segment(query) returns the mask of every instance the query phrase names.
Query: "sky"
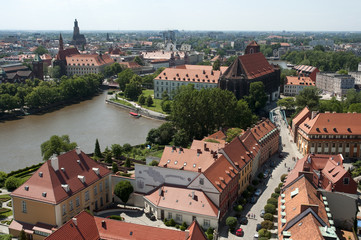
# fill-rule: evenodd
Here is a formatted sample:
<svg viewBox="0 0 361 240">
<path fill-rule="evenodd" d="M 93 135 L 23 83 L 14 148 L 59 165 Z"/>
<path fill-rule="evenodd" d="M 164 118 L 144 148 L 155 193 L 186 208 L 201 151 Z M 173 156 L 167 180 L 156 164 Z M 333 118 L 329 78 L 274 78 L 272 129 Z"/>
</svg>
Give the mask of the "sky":
<svg viewBox="0 0 361 240">
<path fill-rule="evenodd" d="M 114 31 L 123 30 L 209 30 L 232 31 L 356 31 L 361 31 L 361 0 L 301 0 L 260 0 L 256 1 L 246 0 L 180 0 L 176 1 L 168 0 L 31 0 L 0 0 L 0 30 L 65 30 L 72 31 L 75 17 L 79 23 L 80 31 L 103 30 L 110 30 Z"/>
</svg>

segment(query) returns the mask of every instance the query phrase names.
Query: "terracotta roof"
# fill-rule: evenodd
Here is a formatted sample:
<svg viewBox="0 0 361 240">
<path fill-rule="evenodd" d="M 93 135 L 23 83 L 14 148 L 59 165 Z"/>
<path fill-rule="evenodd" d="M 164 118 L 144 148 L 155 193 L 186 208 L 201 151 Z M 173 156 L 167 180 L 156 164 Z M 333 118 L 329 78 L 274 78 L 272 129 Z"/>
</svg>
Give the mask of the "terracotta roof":
<svg viewBox="0 0 361 240">
<path fill-rule="evenodd" d="M 95 54 L 76 54 L 74 55 L 68 56 L 66 57 L 67 65 L 70 66 L 75 65 L 73 66 L 80 64 L 80 66 L 86 66 L 89 64 L 91 67 L 93 63 L 94 65 L 95 66 L 100 66 L 113 63 L 114 61 L 109 55 L 105 54 L 101 55 Z"/>
<path fill-rule="evenodd" d="M 152 63 L 160 63 L 169 62 L 169 59 L 155 59 L 150 62 Z"/>
<path fill-rule="evenodd" d="M 54 170 L 52 163 L 56 163 L 55 159 L 48 160 L 22 185 L 13 192 L 11 196 L 26 198 L 53 204 L 57 204 L 70 197 L 74 194 L 84 189 L 98 180 L 112 173 L 111 172 L 90 158 L 84 153 L 77 154 L 77 150 L 73 150 L 58 156 L 58 170 Z M 78 176 L 84 176 L 85 178 L 84 183 L 80 180 Z M 62 185 L 68 185 L 69 190 L 68 193 Z M 99 169 L 99 176 L 96 172 L 93 168 Z M 42 196 L 44 192 L 46 192 L 46 197 Z M 26 185 L 28 190 L 24 189 Z"/>
<path fill-rule="evenodd" d="M 291 233 L 291 237 L 292 239 L 303 240 L 311 240 L 309 239 L 316 240 L 323 240 L 325 239 L 322 235 L 319 228 L 320 227 L 322 226 L 318 220 L 312 215 L 314 214 L 309 213 L 298 222 L 300 223 L 295 224 L 290 228 L 287 231 Z"/>
<path fill-rule="evenodd" d="M 45 240 L 61 240 L 65 239 L 78 240 L 95 240 L 99 239 L 128 240 L 167 240 L 171 239 L 178 240 L 207 240 L 199 224 L 195 220 L 186 231 L 182 231 L 164 228 L 160 228 L 136 224 L 115 220 L 92 216 L 86 212 L 82 212 L 73 218 L 76 219 L 77 225 L 75 225 L 74 220 L 70 220 L 60 228 L 48 237 Z"/>
<path fill-rule="evenodd" d="M 296 115 L 292 120 L 293 123 L 292 126 L 301 124 L 301 122 L 304 118 L 305 117 L 311 117 L 311 112 L 308 108 L 307 105 L 303 110 Z"/>
<path fill-rule="evenodd" d="M 79 240 L 96 240 L 101 239 L 95 220 L 95 217 L 86 212 L 82 212 L 66 223 L 60 228 L 45 239 L 48 240 L 62 240 L 66 239 Z M 73 220 L 73 219 L 76 219 L 76 225 Z"/>
<path fill-rule="evenodd" d="M 253 40 L 246 46 L 259 46 L 255 40 Z"/>
<path fill-rule="evenodd" d="M 267 119 L 260 122 L 255 126 L 251 129 L 251 131 L 255 138 L 259 141 L 272 131 L 273 130 L 278 128 L 268 119 Z"/>
<path fill-rule="evenodd" d="M 287 76 L 286 79 L 286 85 L 294 85 L 311 86 L 315 86 L 315 82 L 309 77 L 303 77 L 291 76 Z"/>
<path fill-rule="evenodd" d="M 220 149 L 224 148 L 225 144 L 225 142 L 224 141 L 219 143 L 207 142 L 203 140 L 193 140 L 192 144 L 190 149 L 194 149 L 195 150 L 199 149 L 203 151 L 213 151 L 219 152 Z"/>
<path fill-rule="evenodd" d="M 261 52 L 257 53 L 244 55 L 237 58 L 225 72 L 224 74 L 225 78 L 231 79 L 240 77 L 243 73 L 245 75 L 247 79 L 254 79 L 270 73 L 274 72 L 274 68 L 269 64 L 267 60 Z"/>
<path fill-rule="evenodd" d="M 216 218 L 218 217 L 218 209 L 206 195 L 202 191 L 168 186 L 162 186 L 149 195 L 143 197 L 152 203 L 152 204 L 161 208 L 165 208 L 172 209 L 178 211 L 187 212 L 191 214 L 193 213 L 201 215 L 208 216 Z M 161 197 L 159 192 L 161 191 Z M 194 193 L 194 199 L 192 196 Z"/>
<path fill-rule="evenodd" d="M 299 126 L 306 134 L 327 135 L 361 135 L 361 113 L 320 113 L 312 119 L 307 119 Z"/>
<path fill-rule="evenodd" d="M 204 174 L 209 181 L 216 187 L 219 192 L 221 192 L 225 189 L 227 185 L 232 179 L 236 177 L 239 172 L 239 171 L 232 166 L 228 161 L 225 156 L 222 155 L 222 156 L 217 159 L 216 162 L 211 165 L 204 173 Z"/>
<path fill-rule="evenodd" d="M 214 68 L 212 66 L 204 65 L 190 65 L 187 64 L 183 65 L 178 65 L 174 68 L 178 69 L 182 69 L 197 70 L 206 70 L 210 71 Z M 226 66 L 221 66 L 220 69 L 221 73 L 222 72 L 226 71 L 228 67 Z"/>
<path fill-rule="evenodd" d="M 217 153 L 211 153 L 211 151 L 205 151 L 202 147 L 201 151 L 190 149 L 179 148 L 167 146 L 164 149 L 161 159 L 158 166 L 176 169 L 182 169 L 188 171 L 193 171 L 197 172 L 200 167 L 200 171 L 204 171 L 210 166 L 214 163 L 217 157 Z"/>
<path fill-rule="evenodd" d="M 213 139 L 219 142 L 220 143 L 225 143 L 226 137 L 225 133 L 221 130 L 218 131 L 214 133 L 215 134 L 209 135 L 210 136 L 204 138 L 203 141 L 209 139 Z"/>
<path fill-rule="evenodd" d="M 209 83 L 218 84 L 219 79 L 220 75 L 220 71 L 207 70 L 195 69 L 189 69 L 171 68 L 167 68 L 161 72 L 155 79 L 160 80 L 179 81 L 190 82 Z"/>
<path fill-rule="evenodd" d="M 250 129 L 245 132 L 244 133 L 240 138 L 240 139 L 248 150 L 253 152 L 253 155 L 256 155 L 261 148 L 261 147 L 258 143 L 257 139 L 256 138 L 252 133 L 251 129 Z"/>
<path fill-rule="evenodd" d="M 230 143 L 225 146 L 223 150 L 230 160 L 235 163 L 236 167 L 237 165 L 239 169 L 241 169 L 253 158 L 253 154 L 249 151 L 248 150 L 242 142 L 239 137 L 235 137 Z"/>
<path fill-rule="evenodd" d="M 290 47 L 290 44 L 288 43 L 280 43 L 281 47 Z"/>
<path fill-rule="evenodd" d="M 71 55 L 78 54 L 79 54 L 79 50 L 78 52 L 77 48 L 67 48 L 69 49 L 59 50 L 57 55 L 56 58 L 58 60 L 66 60 L 66 57 Z"/>
</svg>

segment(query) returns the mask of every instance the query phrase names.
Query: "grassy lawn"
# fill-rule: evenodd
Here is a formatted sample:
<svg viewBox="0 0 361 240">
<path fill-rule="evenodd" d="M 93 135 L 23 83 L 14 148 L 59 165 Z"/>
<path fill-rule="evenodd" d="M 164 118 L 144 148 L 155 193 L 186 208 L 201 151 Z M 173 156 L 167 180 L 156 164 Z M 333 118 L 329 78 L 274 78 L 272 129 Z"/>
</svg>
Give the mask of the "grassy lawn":
<svg viewBox="0 0 361 240">
<path fill-rule="evenodd" d="M 6 195 L 0 195 L 0 202 L 5 202 L 11 200 L 11 196 L 10 198 L 9 194 L 4 194 Z"/>
<path fill-rule="evenodd" d="M 12 215 L 13 215 L 13 214 L 12 210 L 8 209 L 10 210 L 1 214 L 0 215 L 0 219 L 3 219 L 8 217 Z"/>
<path fill-rule="evenodd" d="M 152 90 L 146 89 L 148 90 L 143 90 L 142 94 L 147 98 L 150 94 L 152 96 L 154 104 L 150 107 L 146 106 L 148 105 L 143 105 L 142 107 L 153 111 L 158 112 L 165 114 L 167 114 L 162 110 L 161 105 L 161 99 L 154 99 L 154 90 Z"/>
<path fill-rule="evenodd" d="M 163 153 L 163 150 L 159 150 L 150 154 L 148 155 L 151 156 L 161 158 Z"/>
<path fill-rule="evenodd" d="M 126 101 L 119 99 L 111 99 L 112 101 L 117 102 L 124 105 L 131 107 L 135 107 L 133 105 Z"/>
</svg>

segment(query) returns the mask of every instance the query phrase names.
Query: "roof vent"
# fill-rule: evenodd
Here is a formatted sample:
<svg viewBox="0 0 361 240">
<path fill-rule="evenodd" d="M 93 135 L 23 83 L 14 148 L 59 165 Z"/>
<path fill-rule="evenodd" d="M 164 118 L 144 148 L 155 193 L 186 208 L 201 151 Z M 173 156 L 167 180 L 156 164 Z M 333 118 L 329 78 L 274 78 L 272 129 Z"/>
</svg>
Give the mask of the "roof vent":
<svg viewBox="0 0 361 240">
<path fill-rule="evenodd" d="M 93 167 L 92 169 L 98 176 L 100 173 L 99 168 L 97 168 Z"/>
<path fill-rule="evenodd" d="M 81 152 L 81 151 L 80 147 L 76 147 L 76 149 L 75 149 L 77 154 L 79 155 Z"/>
<path fill-rule="evenodd" d="M 59 169 L 59 165 L 58 158 L 55 154 L 50 158 L 51 164 L 52 168 L 53 166 L 54 171 L 60 170 Z"/>
<path fill-rule="evenodd" d="M 105 220 L 102 220 L 102 226 L 105 230 L 106 228 L 106 224 Z"/>
<path fill-rule="evenodd" d="M 77 218 L 73 217 L 75 218 L 72 218 L 72 220 L 76 227 L 77 225 Z"/>
<path fill-rule="evenodd" d="M 346 131 L 351 132 L 351 129 L 349 128 L 346 129 L 348 130 Z"/>
<path fill-rule="evenodd" d="M 77 162 L 79 165 L 81 163 L 79 159 L 78 158 Z"/>
<path fill-rule="evenodd" d="M 29 190 L 29 186 L 25 186 L 24 188 L 27 192 Z"/>
<path fill-rule="evenodd" d="M 70 189 L 68 184 L 61 184 L 61 187 L 67 192 L 69 192 Z"/>
<path fill-rule="evenodd" d="M 39 177 L 43 177 L 43 172 L 39 172 Z"/>
<path fill-rule="evenodd" d="M 78 179 L 83 183 L 85 183 L 85 176 L 79 175 L 78 174 Z"/>
<path fill-rule="evenodd" d="M 46 197 L 47 193 L 45 192 L 43 192 L 42 195 L 44 197 Z"/>
<path fill-rule="evenodd" d="M 61 169 L 62 172 L 65 172 L 65 168 L 63 166 Z"/>
</svg>

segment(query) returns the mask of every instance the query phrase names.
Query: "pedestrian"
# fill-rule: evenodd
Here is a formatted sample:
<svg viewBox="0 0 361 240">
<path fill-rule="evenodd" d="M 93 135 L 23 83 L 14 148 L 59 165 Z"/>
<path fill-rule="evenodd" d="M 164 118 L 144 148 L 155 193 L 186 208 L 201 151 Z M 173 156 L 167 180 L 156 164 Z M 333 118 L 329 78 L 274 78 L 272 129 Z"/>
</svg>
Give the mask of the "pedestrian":
<svg viewBox="0 0 361 240">
<path fill-rule="evenodd" d="M 284 166 L 287 167 L 285 162 Z"/>
<path fill-rule="evenodd" d="M 250 218 L 250 213 L 248 213 L 248 218 Z"/>
</svg>

